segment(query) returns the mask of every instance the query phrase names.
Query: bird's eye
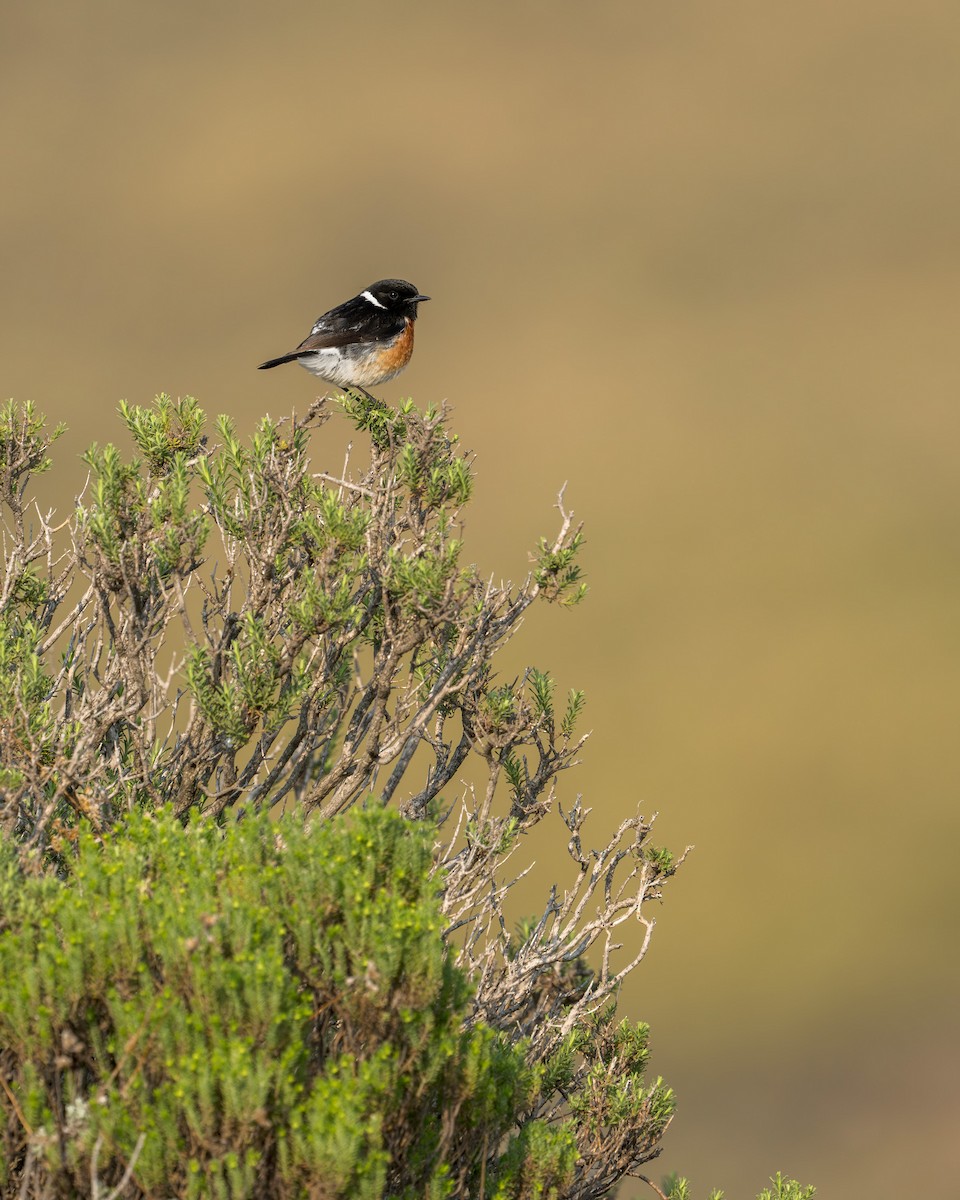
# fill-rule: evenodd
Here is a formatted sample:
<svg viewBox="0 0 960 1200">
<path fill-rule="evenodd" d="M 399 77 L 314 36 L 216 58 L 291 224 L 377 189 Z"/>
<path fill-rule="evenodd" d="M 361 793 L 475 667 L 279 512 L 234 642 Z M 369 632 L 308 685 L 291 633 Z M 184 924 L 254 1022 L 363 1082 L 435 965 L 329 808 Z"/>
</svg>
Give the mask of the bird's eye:
<svg viewBox="0 0 960 1200">
<path fill-rule="evenodd" d="M 395 290 L 391 290 L 389 293 L 390 298 L 395 300 L 399 298 L 399 293 Z"/>
</svg>

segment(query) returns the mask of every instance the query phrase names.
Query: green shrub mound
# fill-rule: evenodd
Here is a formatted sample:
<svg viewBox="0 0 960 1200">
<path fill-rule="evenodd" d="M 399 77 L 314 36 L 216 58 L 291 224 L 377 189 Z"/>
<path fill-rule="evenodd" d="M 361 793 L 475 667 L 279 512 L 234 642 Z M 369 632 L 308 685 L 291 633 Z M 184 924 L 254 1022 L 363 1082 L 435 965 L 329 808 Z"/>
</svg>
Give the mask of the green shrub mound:
<svg viewBox="0 0 960 1200">
<path fill-rule="evenodd" d="M 494 1197 L 555 1194 L 572 1175 L 577 1152 L 570 1127 L 523 1120 L 547 1084 L 545 1071 L 528 1068 L 523 1051 L 482 1023 L 467 1024 L 471 988 L 443 950 L 436 882 L 431 880 L 431 830 L 382 811 L 368 811 L 305 830 L 299 822 L 247 818 L 222 830 L 198 821 L 184 830 L 168 812 L 133 816 L 101 844 L 83 834 L 70 884 L 18 879 L 12 854 L 5 857 L 0 942 L 0 1042 L 10 1115 L 4 1131 L 4 1183 L 9 1184 L 30 1143 L 45 1196 L 85 1192 L 93 1170 L 105 1184 L 118 1182 L 132 1161 L 136 1195 L 198 1197 L 437 1197 L 478 1194 L 484 1153 L 503 1143 L 499 1156 L 485 1167 L 484 1191 Z M 673 1108 L 669 1092 L 658 1092 L 663 1120 Z"/>
</svg>

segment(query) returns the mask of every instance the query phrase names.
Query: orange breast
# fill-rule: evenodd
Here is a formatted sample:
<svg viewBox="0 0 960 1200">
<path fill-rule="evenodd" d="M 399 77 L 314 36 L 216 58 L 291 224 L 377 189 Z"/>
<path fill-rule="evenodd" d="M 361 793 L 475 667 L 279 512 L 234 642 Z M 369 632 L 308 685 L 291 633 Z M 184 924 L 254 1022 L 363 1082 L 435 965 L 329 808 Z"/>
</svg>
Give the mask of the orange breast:
<svg viewBox="0 0 960 1200">
<path fill-rule="evenodd" d="M 382 382 L 391 378 L 402 370 L 407 365 L 413 352 L 414 336 L 413 321 L 407 318 L 404 329 L 391 343 L 370 356 L 365 372 L 370 376 L 359 381 L 361 386 Z"/>
</svg>

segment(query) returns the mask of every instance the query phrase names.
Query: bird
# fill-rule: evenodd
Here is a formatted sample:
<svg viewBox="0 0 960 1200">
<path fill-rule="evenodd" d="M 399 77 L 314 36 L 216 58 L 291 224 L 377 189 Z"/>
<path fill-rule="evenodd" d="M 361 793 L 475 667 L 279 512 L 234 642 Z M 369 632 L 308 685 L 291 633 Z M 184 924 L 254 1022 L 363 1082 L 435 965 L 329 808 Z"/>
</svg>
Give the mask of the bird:
<svg viewBox="0 0 960 1200">
<path fill-rule="evenodd" d="M 309 334 L 295 350 L 259 364 L 258 369 L 265 370 L 294 361 L 319 378 L 342 389 L 360 391 L 372 399 L 366 389 L 392 379 L 405 368 L 412 354 L 418 305 L 430 299 L 409 282 L 398 279 L 383 279 L 372 284 L 357 295 L 318 317 Z"/>
</svg>

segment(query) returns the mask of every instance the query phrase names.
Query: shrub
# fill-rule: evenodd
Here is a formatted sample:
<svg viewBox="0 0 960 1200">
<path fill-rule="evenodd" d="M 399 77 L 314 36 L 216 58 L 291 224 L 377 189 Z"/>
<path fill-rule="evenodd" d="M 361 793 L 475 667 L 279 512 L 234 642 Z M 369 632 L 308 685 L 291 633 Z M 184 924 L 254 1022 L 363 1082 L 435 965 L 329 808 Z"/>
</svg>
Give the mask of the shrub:
<svg viewBox="0 0 960 1200">
<path fill-rule="evenodd" d="M 152 408 L 120 407 L 139 454 L 128 461 L 113 444 L 88 451 L 89 484 L 67 523 L 26 498 L 33 479 L 49 467 L 50 436 L 31 405 L 0 407 L 0 493 L 5 568 L 0 596 L 0 1059 L 6 1156 L 3 1196 L 170 1196 L 600 1197 L 657 1155 L 675 1103 L 662 1080 L 647 1081 L 648 1027 L 616 1019 L 617 989 L 645 955 L 655 923 L 647 911 L 682 860 L 649 843 L 650 822 L 629 816 L 598 851 L 584 846 L 585 807 L 559 803 L 557 777 L 577 761 L 584 696 L 574 690 L 558 705 L 553 679 L 535 667 L 508 681 L 498 676 L 499 653 L 534 602 L 579 602 L 581 533 L 559 497 L 559 531 L 534 548 L 530 573 L 518 586 L 490 582 L 463 559 L 460 516 L 473 488 L 471 466 L 439 411 L 389 410 L 363 397 L 316 402 L 303 420 L 262 421 L 247 447 L 223 417 L 211 448 L 197 401 L 160 396 Z M 506 909 L 518 872 L 508 862 L 550 813 L 565 823 L 570 863 L 535 917 L 516 926 Z M 308 441 L 335 407 L 370 439 L 369 463 L 334 476 L 311 469 Z"/>
</svg>

